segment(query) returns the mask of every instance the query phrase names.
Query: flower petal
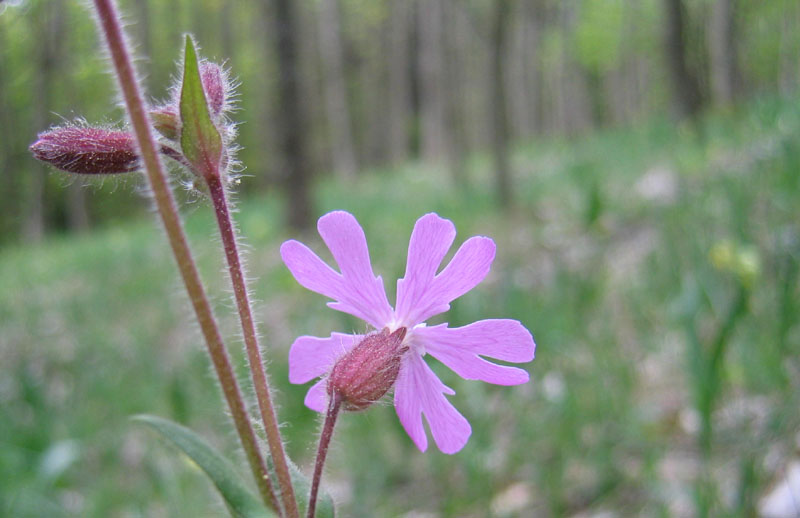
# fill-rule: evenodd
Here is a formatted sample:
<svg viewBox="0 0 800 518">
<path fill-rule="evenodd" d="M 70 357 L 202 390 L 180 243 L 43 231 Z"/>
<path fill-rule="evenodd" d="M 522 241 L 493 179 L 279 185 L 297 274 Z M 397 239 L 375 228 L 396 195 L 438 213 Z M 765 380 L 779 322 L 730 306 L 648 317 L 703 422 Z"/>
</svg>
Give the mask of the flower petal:
<svg viewBox="0 0 800 518">
<path fill-rule="evenodd" d="M 308 336 L 302 336 L 296 339 L 289 350 L 289 381 L 295 385 L 305 383 L 328 372 L 339 357 L 348 351 L 364 337 L 360 335 L 356 335 L 337 333 L 333 333 L 329 338 L 323 338 Z"/>
<path fill-rule="evenodd" d="M 418 322 L 409 320 L 406 316 L 411 316 L 415 307 L 420 304 L 431 281 L 435 276 L 443 259 L 452 245 L 456 232 L 455 227 L 451 221 L 444 219 L 432 212 L 418 219 L 412 232 L 409 244 L 405 276 L 397 281 L 397 297 L 396 312 L 402 322 L 407 325 L 412 326 Z M 441 311 L 446 311 L 446 305 Z"/>
<path fill-rule="evenodd" d="M 488 273 L 495 256 L 496 247 L 493 241 L 489 238 L 481 236 L 475 236 L 464 242 L 448 265 L 435 277 L 424 278 L 420 275 L 413 277 L 413 284 L 418 285 L 413 291 L 415 296 L 413 302 L 403 302 L 407 310 L 398 314 L 406 325 L 411 326 L 423 322 L 433 316 L 449 310 L 449 303 L 473 288 L 483 280 Z"/>
<path fill-rule="evenodd" d="M 298 283 L 310 290 L 332 298 L 338 297 L 338 293 L 341 289 L 341 275 L 326 264 L 312 251 L 305 245 L 295 240 L 290 240 L 283 243 L 280 250 L 282 259 Z"/>
<path fill-rule="evenodd" d="M 328 379 L 325 376 L 312 386 L 307 393 L 304 402 L 307 407 L 315 411 L 322 413 L 326 412 L 328 404 L 327 383 Z"/>
<path fill-rule="evenodd" d="M 531 361 L 534 357 L 535 345 L 532 334 L 517 320 L 499 319 L 497 320 L 483 320 L 460 328 L 448 328 L 447 323 L 431 327 L 420 327 L 414 330 L 414 339 L 428 352 L 446 365 L 463 378 L 480 380 L 499 385 L 514 385 L 528 382 L 529 374 L 522 369 L 494 364 L 482 358 L 484 356 L 516 363 Z"/>
<path fill-rule="evenodd" d="M 370 262 L 366 241 L 363 231 L 353 216 L 346 212 L 334 211 L 320 218 L 317 229 L 332 253 L 342 272 L 340 275 L 303 244 L 293 240 L 285 242 L 281 247 L 281 255 L 285 263 L 297 281 L 306 288 L 331 298 L 336 302 L 328 303 L 331 308 L 351 314 L 368 322 L 378 330 L 391 320 L 392 309 L 387 300 L 381 277 L 374 275 Z"/>
<path fill-rule="evenodd" d="M 450 403 L 444 395 L 454 395 L 454 391 L 442 383 L 420 356 L 412 351 L 406 357 L 398 377 L 395 388 L 395 408 L 402 425 L 420 450 L 426 451 L 428 443 L 421 417 L 423 413 L 438 447 L 443 453 L 452 454 L 462 449 L 471 434 L 471 427 L 467 421 Z"/>
<path fill-rule="evenodd" d="M 328 304 L 331 308 L 350 313 L 348 307 L 353 307 L 368 318 L 361 317 L 379 330 L 390 321 L 393 312 L 386 295 L 382 279 L 374 274 L 370 261 L 366 238 L 362 228 L 352 214 L 342 211 L 335 211 L 322 216 L 318 222 L 318 230 L 340 268 L 344 283 L 348 290 L 347 299 L 341 299 L 338 303 Z"/>
</svg>

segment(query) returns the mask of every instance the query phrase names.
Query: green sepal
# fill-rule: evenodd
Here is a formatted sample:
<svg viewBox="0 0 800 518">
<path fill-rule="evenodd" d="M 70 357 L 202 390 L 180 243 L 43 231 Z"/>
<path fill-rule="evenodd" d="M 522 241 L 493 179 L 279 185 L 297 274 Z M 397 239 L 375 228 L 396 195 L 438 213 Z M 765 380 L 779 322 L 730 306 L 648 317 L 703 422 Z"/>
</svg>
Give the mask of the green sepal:
<svg viewBox="0 0 800 518">
<path fill-rule="evenodd" d="M 153 415 L 140 415 L 132 417 L 132 420 L 142 423 L 150 427 L 172 443 L 205 472 L 219 491 L 234 518 L 274 518 L 275 514 L 270 510 L 248 489 L 231 464 L 215 449 L 196 433 L 185 427 L 171 421 Z"/>
<path fill-rule="evenodd" d="M 197 55 L 193 40 L 187 34 L 184 61 L 184 69 L 179 108 L 181 124 L 180 144 L 184 155 L 193 168 L 203 177 L 218 176 L 222 151 L 222 139 L 210 116 L 207 102 L 199 70 Z"/>
</svg>

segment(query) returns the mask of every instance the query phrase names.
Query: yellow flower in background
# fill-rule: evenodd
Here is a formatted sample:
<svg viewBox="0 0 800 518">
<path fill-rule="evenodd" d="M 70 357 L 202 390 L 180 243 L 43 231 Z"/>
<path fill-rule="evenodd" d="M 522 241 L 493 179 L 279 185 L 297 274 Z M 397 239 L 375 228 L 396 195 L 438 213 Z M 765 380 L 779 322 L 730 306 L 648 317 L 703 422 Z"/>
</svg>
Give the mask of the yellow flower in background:
<svg viewBox="0 0 800 518">
<path fill-rule="evenodd" d="M 712 265 L 719 271 L 731 273 L 736 276 L 745 287 L 750 288 L 756 280 L 760 274 L 761 268 L 760 256 L 758 250 L 755 246 L 735 242 L 729 239 L 723 239 L 714 244 L 709 253 L 709 259 Z"/>
</svg>

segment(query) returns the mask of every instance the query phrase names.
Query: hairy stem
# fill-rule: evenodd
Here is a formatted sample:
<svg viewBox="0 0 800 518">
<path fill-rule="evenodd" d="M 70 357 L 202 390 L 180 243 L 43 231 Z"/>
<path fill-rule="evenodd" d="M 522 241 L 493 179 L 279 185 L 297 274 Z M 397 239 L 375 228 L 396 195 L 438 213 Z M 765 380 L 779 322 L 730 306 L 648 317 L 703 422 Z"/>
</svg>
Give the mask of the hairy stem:
<svg viewBox="0 0 800 518">
<path fill-rule="evenodd" d="M 151 132 L 146 109 L 122 30 L 118 13 L 112 0 L 94 0 L 99 22 L 109 49 L 125 102 L 130 120 L 135 132 L 142 160 L 158 210 L 179 269 L 195 312 L 222 389 L 259 490 L 265 502 L 276 511 L 280 509 L 246 408 L 232 367 L 195 264 L 190 252 L 173 197 Z"/>
<path fill-rule="evenodd" d="M 341 399 L 334 393 L 330 398 L 328 408 L 323 426 L 321 431 L 310 492 L 308 503 L 307 518 L 314 518 L 319 487 L 322 475 L 322 471 L 333 434 L 334 428 L 341 405 Z"/>
<path fill-rule="evenodd" d="M 219 176 L 207 176 L 206 181 L 208 186 L 221 236 L 242 328 L 247 355 L 256 395 L 270 451 L 277 475 L 283 507 L 287 518 L 298 518 L 299 514 L 282 440 L 260 351 L 251 307 L 235 236 L 235 232 L 228 207 L 225 190 Z"/>
</svg>

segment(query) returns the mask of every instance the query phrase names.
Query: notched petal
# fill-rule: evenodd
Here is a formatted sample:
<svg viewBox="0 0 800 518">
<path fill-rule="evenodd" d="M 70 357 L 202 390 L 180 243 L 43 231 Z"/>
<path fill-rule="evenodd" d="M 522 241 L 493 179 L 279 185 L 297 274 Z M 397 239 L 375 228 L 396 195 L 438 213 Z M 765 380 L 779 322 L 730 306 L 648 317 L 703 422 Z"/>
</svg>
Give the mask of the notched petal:
<svg viewBox="0 0 800 518">
<path fill-rule="evenodd" d="M 443 453 L 452 454 L 461 450 L 471 436 L 471 428 L 468 422 L 448 401 L 444 394 L 453 395 L 454 391 L 443 384 L 417 353 L 408 354 L 399 374 L 395 389 L 395 406 L 399 419 L 409 435 L 420 450 L 424 452 L 427 448 L 427 438 L 422 421 L 422 415 L 427 421 L 436 445 Z"/>
<path fill-rule="evenodd" d="M 409 325 L 420 323 L 414 319 L 415 308 L 424 303 L 424 297 L 438 270 L 441 263 L 451 246 L 456 234 L 456 229 L 452 222 L 432 212 L 418 219 L 414 227 L 409 243 L 405 276 L 397 281 L 397 303 L 396 311 L 398 319 Z M 447 310 L 446 303 L 443 311 Z"/>
<path fill-rule="evenodd" d="M 309 289 L 333 299 L 329 306 L 334 309 L 348 313 L 364 320 L 377 329 L 384 327 L 391 320 L 392 309 L 387 300 L 381 277 L 374 275 L 370 262 L 365 237 L 360 227 L 353 216 L 343 211 L 336 211 L 321 217 L 318 225 L 319 231 L 332 253 L 342 273 L 335 271 L 306 246 L 296 241 L 287 241 L 281 248 L 281 255 L 287 266 L 300 284 Z"/>
</svg>

